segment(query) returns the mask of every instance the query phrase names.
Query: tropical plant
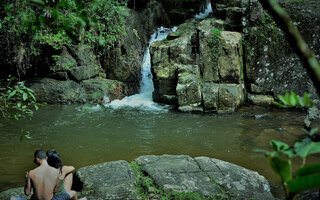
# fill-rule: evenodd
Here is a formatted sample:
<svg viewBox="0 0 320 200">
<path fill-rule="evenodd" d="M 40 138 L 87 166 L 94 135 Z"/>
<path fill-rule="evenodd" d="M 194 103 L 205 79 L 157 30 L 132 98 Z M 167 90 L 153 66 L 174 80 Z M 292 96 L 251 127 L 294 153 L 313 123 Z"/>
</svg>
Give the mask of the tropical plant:
<svg viewBox="0 0 320 200">
<path fill-rule="evenodd" d="M 294 196 L 303 191 L 308 190 L 314 188 L 320 187 L 320 164 L 314 164 L 306 165 L 306 157 L 312 154 L 320 153 L 320 142 L 316 142 L 312 140 L 313 136 L 319 130 L 315 129 L 310 130 L 312 131 L 303 130 L 308 134 L 308 137 L 296 142 L 293 147 L 283 142 L 274 140 L 270 141 L 270 144 L 275 151 L 260 150 L 260 149 L 254 151 L 261 153 L 264 153 L 268 158 L 273 171 L 280 177 L 282 184 L 284 188 L 285 194 L 287 200 L 292 200 Z M 292 167 L 292 158 L 299 156 L 302 160 L 300 168 L 295 172 L 293 172 Z"/>
<path fill-rule="evenodd" d="M 34 93 L 31 89 L 26 87 L 22 82 L 14 83 L 17 79 L 14 77 L 9 76 L 7 80 L 6 84 L 4 88 L 1 88 L 0 97 L 0 111 L 3 117 L 7 119 L 13 119 L 18 120 L 22 118 L 30 118 L 34 115 L 33 109 L 38 110 L 38 106 L 36 102 L 36 96 L 35 98 Z"/>
<path fill-rule="evenodd" d="M 109 49 L 117 45 L 125 33 L 124 20 L 126 14 L 126 10 L 117 0 L 19 0 L 4 0 L 0 5 L 0 44 L 3 48 L 0 51 L 4 58 L 0 60 L 0 65 L 6 66 L 5 73 L 1 75 L 14 74 L 20 79 L 20 75 L 26 75 L 26 70 L 32 67 L 30 66 L 37 56 L 44 52 L 47 57 L 48 62 L 55 62 L 50 60 L 53 55 L 58 55 L 62 49 L 71 47 L 74 45 L 84 44 L 94 48 L 99 55 L 103 55 Z"/>
<path fill-rule="evenodd" d="M 310 96 L 309 94 L 305 92 L 303 96 L 304 97 L 301 97 L 294 92 L 292 90 L 291 93 L 286 93 L 283 97 L 282 95 L 278 95 L 278 99 L 279 98 L 281 102 L 272 101 L 274 102 L 272 103 L 282 108 L 295 107 L 299 107 L 303 108 L 305 107 L 309 107 L 313 106 L 313 102 L 310 100 Z"/>
</svg>

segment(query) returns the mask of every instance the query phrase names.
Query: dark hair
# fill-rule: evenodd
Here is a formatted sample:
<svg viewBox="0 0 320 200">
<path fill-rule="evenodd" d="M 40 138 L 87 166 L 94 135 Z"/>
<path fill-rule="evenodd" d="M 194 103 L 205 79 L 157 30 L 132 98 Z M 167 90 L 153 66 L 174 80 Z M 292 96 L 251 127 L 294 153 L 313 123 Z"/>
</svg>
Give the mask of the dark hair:
<svg viewBox="0 0 320 200">
<path fill-rule="evenodd" d="M 48 158 L 47 161 L 50 166 L 61 170 L 60 171 L 62 174 L 62 165 L 63 167 L 62 163 L 59 153 L 54 150 L 48 150 L 46 154 Z"/>
<path fill-rule="evenodd" d="M 47 155 L 45 151 L 41 149 L 37 150 L 36 150 L 34 154 L 34 159 L 39 158 L 41 160 L 48 158 L 47 157 Z"/>
</svg>

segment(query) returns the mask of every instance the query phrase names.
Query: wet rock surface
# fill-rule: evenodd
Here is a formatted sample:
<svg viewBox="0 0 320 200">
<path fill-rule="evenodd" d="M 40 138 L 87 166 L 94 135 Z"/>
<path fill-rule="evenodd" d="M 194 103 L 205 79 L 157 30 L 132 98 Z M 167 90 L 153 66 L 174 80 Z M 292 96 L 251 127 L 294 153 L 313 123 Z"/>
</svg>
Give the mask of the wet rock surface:
<svg viewBox="0 0 320 200">
<path fill-rule="evenodd" d="M 29 80 L 25 84 L 32 89 L 35 93 L 36 97 L 39 102 L 56 103 L 82 102 L 93 101 L 98 101 L 104 98 L 104 97 L 108 97 L 109 100 L 120 99 L 127 95 L 126 84 L 118 81 L 106 79 L 100 77 L 96 77 L 96 78 L 84 80 L 80 82 L 78 82 L 71 80 L 67 80 L 63 81 L 54 79 L 46 78 Z"/>
<path fill-rule="evenodd" d="M 206 197 L 211 197 L 220 193 L 223 191 L 229 191 L 240 199 L 248 199 L 252 198 L 263 199 L 274 199 L 270 192 L 269 184 L 264 177 L 255 172 L 246 169 L 223 161 L 206 157 L 201 157 L 191 158 L 190 156 L 182 155 L 178 156 L 172 155 L 164 155 L 160 156 L 142 156 L 136 159 L 136 162 L 140 165 L 142 170 L 144 171 L 153 179 L 157 186 L 162 188 L 166 191 L 192 192 L 196 192 Z"/>
<path fill-rule="evenodd" d="M 135 191 L 136 191 L 134 186 L 135 182 L 135 178 L 134 173 L 128 162 L 124 161 L 116 161 L 114 162 L 109 162 L 90 166 L 79 169 L 76 174 L 77 177 L 83 186 L 81 193 L 82 195 L 89 196 L 89 200 L 100 199 L 136 199 Z"/>
<path fill-rule="evenodd" d="M 151 45 L 152 65 L 153 78 L 155 89 L 153 96 L 154 101 L 164 103 L 178 105 L 179 110 L 185 112 L 209 112 L 214 111 L 220 113 L 231 113 L 245 101 L 242 76 L 243 72 L 242 51 L 242 37 L 240 33 L 220 30 L 224 28 L 224 21 L 213 19 L 197 20 L 199 19 L 192 19 L 179 26 L 175 33 L 170 33 L 167 40 L 157 42 Z M 218 35 L 214 35 L 213 31 L 218 31 Z M 217 46 L 211 46 L 214 41 Z M 170 99 L 177 99 L 176 103 Z"/>
<path fill-rule="evenodd" d="M 245 36 L 245 48 L 246 72 L 248 88 L 249 92 L 267 95 L 272 95 L 276 100 L 279 94 L 283 95 L 287 92 L 293 91 L 300 95 L 306 92 L 310 93 L 314 98 L 318 98 L 316 94 L 315 88 L 310 79 L 300 59 L 295 53 L 295 49 L 291 47 L 293 42 L 287 40 L 285 34 L 273 20 L 270 14 L 264 11 L 258 0 L 249 1 L 245 0 L 242 2 L 243 14 L 242 23 Z M 319 1 L 294 1 L 290 2 L 281 0 L 280 4 L 288 13 L 292 19 L 294 24 L 298 29 L 308 45 L 312 49 L 319 61 L 319 33 L 319 13 L 315 11 L 320 8 Z"/>
</svg>

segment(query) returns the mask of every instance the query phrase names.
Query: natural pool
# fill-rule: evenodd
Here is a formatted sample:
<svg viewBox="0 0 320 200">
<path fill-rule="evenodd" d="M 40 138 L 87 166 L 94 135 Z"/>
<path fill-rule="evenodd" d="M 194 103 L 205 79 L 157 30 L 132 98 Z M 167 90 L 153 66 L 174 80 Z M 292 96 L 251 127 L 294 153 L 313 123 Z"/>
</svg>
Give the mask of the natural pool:
<svg viewBox="0 0 320 200">
<path fill-rule="evenodd" d="M 33 163 L 33 152 L 37 149 L 41 148 L 45 150 L 56 149 L 61 155 L 65 165 L 74 165 L 77 169 L 84 166 L 108 161 L 123 160 L 131 161 L 141 155 L 153 154 L 157 155 L 168 154 L 186 154 L 193 157 L 200 156 L 206 156 L 228 161 L 259 172 L 272 182 L 277 182 L 278 180 L 269 167 L 267 159 L 263 157 L 257 157 L 253 150 L 257 148 L 269 149 L 268 142 L 272 139 L 276 139 L 291 143 L 304 133 L 301 130 L 305 113 L 296 111 L 291 111 L 250 107 L 241 109 L 233 115 L 195 114 L 181 113 L 165 109 L 155 110 L 122 107 L 117 109 L 95 105 L 45 105 L 36 112 L 32 120 L 10 121 L 0 121 L 0 191 L 10 188 L 23 186 L 25 172 L 35 167 Z M 20 141 L 20 136 L 28 130 L 32 138 Z M 312 157 L 310 161 L 319 162 L 320 157 Z"/>
</svg>

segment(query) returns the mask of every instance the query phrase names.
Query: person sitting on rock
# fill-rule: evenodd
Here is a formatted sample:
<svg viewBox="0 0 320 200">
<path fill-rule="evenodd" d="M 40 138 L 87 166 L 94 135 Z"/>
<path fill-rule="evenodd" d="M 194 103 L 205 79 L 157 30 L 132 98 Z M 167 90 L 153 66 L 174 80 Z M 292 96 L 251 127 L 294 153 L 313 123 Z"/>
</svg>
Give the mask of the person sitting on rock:
<svg viewBox="0 0 320 200">
<path fill-rule="evenodd" d="M 31 192 L 31 188 L 33 188 L 33 194 L 31 199 L 42 200 L 65 200 L 69 199 L 75 195 L 75 191 L 71 191 L 60 194 L 54 194 L 55 189 L 60 176 L 61 176 L 59 169 L 49 166 L 47 159 L 47 155 L 45 151 L 41 150 L 37 150 L 34 154 L 34 162 L 39 166 L 34 169 L 26 173 L 26 179 L 24 191 L 27 196 L 29 196 Z"/>
<path fill-rule="evenodd" d="M 54 150 L 50 150 L 48 151 L 47 152 L 47 157 L 48 157 L 47 161 L 50 166 L 54 168 L 59 170 L 59 178 L 54 192 L 57 195 L 65 194 L 66 193 L 70 195 L 71 199 L 78 200 L 77 195 L 75 191 L 71 190 L 73 178 L 73 176 L 71 172 L 75 169 L 73 166 L 63 166 L 59 153 Z M 86 198 L 81 198 L 81 200 L 86 200 Z"/>
</svg>

